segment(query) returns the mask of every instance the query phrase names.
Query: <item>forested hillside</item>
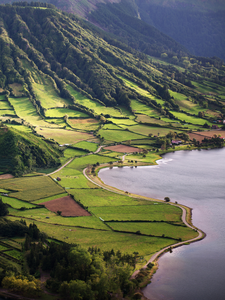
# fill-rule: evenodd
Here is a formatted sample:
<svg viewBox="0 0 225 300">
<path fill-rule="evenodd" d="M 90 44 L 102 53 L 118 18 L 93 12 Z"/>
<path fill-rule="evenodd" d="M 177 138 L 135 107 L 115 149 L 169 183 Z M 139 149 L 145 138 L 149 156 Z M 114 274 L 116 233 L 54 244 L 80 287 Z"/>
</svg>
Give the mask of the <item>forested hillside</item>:
<svg viewBox="0 0 225 300">
<path fill-rule="evenodd" d="M 223 62 L 216 58 L 210 59 L 187 56 L 182 50 L 177 56 L 173 51 L 171 43 L 171 52 L 162 52 L 161 44 L 155 42 L 164 61 L 159 61 L 135 50 L 125 44 L 114 39 L 96 27 L 77 17 L 55 9 L 52 5 L 36 4 L 32 7 L 24 3 L 0 6 L 0 58 L 0 111 L 2 121 L 28 132 L 26 141 L 20 142 L 19 152 L 13 153 L 12 158 L 20 170 L 10 169 L 11 161 L 7 163 L 7 169 L 19 175 L 30 170 L 34 167 L 51 167 L 57 164 L 58 152 L 46 145 L 44 151 L 26 143 L 32 137 L 28 135 L 34 133 L 52 143 L 57 142 L 62 146 L 89 139 L 94 135 L 101 141 L 124 141 L 141 138 L 141 135 L 151 137 L 153 146 L 169 145 L 169 140 L 159 139 L 150 125 L 167 128 L 162 135 L 168 134 L 169 130 L 186 131 L 210 128 L 215 123 L 223 122 L 225 112 L 223 87 L 225 75 Z M 8 141 L 16 145 L 21 138 L 14 139 L 15 135 L 10 129 L 1 138 L 2 157 L 8 159 L 7 146 Z M 110 130 L 110 134 L 122 129 L 124 136 L 119 139 L 107 134 L 105 129 Z M 23 149 L 27 149 L 27 158 L 22 155 Z M 112 122 L 110 126 L 103 125 Z M 128 136 L 127 131 L 133 132 Z M 151 111 L 145 113 L 146 108 Z M 13 138 L 7 138 L 11 134 Z M 155 34 L 156 39 L 160 38 Z"/>
<path fill-rule="evenodd" d="M 62 1 L 52 0 L 45 0 L 44 2 L 55 5 L 56 7 L 68 12 L 73 13 L 87 19 L 107 31 L 114 35 L 114 37 L 128 44 L 129 46 L 151 55 L 160 56 L 160 52 L 176 52 L 177 54 L 181 51 L 190 52 L 192 55 L 210 57 L 217 56 L 224 60 L 225 35 L 223 30 L 225 26 L 225 2 L 222 0 L 217 1 L 209 0 L 205 1 L 197 0 L 196 1 L 184 0 L 164 1 L 166 0 L 89 0 L 85 1 L 81 0 L 66 0 Z M 7 0 L 0 0 L 0 3 L 7 3 L 12 2 Z"/>
</svg>

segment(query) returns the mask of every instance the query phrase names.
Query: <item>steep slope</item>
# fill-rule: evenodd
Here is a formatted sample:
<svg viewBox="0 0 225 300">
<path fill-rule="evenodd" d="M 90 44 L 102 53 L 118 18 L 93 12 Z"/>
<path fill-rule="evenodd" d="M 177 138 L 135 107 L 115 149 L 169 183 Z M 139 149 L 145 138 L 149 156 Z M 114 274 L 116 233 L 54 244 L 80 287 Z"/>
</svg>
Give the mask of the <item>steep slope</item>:
<svg viewBox="0 0 225 300">
<path fill-rule="evenodd" d="M 23 133 L 14 129 L 4 126 L 0 126 L 0 171 L 6 172 L 10 172 L 16 176 L 20 176 L 25 173 L 29 173 L 36 168 L 55 167 L 59 165 L 59 161 L 60 151 L 55 147 L 30 133 Z"/>
<path fill-rule="evenodd" d="M 216 56 L 225 59 L 224 53 L 225 39 L 224 29 L 225 27 L 225 2 L 222 0 L 208 0 L 204 1 L 198 0 L 172 0 L 168 1 L 162 0 L 78 0 L 67 0 L 62 1 L 54 0 L 45 0 L 44 2 L 50 3 L 65 11 L 79 15 L 85 18 L 111 33 L 118 39 L 126 43 L 131 47 L 148 54 L 159 56 L 163 52 L 169 53 L 176 52 L 176 56 L 180 51 L 188 51 L 193 55 L 211 57 Z M 0 3 L 6 3 L 12 1 L 5 0 L 1 0 Z"/>
</svg>

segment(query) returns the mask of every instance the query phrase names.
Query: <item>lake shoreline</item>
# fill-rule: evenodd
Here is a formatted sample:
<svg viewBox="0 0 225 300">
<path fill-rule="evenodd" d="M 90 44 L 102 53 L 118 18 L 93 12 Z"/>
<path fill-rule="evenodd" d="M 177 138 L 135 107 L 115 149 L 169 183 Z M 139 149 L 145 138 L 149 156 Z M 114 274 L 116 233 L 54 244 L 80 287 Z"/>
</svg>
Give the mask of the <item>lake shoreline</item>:
<svg viewBox="0 0 225 300">
<path fill-rule="evenodd" d="M 184 224 L 190 228 L 195 230 L 198 232 L 198 236 L 192 239 L 173 244 L 166 247 L 153 254 L 146 264 L 140 269 L 134 272 L 131 277 L 133 279 L 137 276 L 141 269 L 146 270 L 149 263 L 153 263 L 154 264 L 153 268 L 149 272 L 147 278 L 143 282 L 142 288 L 149 284 L 153 276 L 156 272 L 159 266 L 158 262 L 161 257 L 166 253 L 178 247 L 199 241 L 206 237 L 206 233 L 201 230 L 192 224 L 192 208 L 188 207 L 181 204 L 171 202 L 168 204 L 176 206 L 182 209 L 182 220 Z M 99 178 L 98 173 L 101 169 L 109 169 L 114 168 L 108 164 L 104 164 L 99 166 L 96 171 L 97 175 L 86 174 L 88 170 L 86 167 L 83 171 L 84 176 L 90 181 L 95 184 L 102 188 L 112 192 L 128 196 L 132 198 L 136 198 L 143 199 L 149 201 L 166 202 L 160 199 L 152 198 L 127 192 L 116 188 L 112 186 L 107 185 Z M 114 167 L 120 168 L 124 166 L 128 167 L 149 166 L 158 165 L 157 161 L 162 159 L 157 159 L 151 164 L 141 164 L 130 166 L 132 165 L 114 165 Z"/>
</svg>

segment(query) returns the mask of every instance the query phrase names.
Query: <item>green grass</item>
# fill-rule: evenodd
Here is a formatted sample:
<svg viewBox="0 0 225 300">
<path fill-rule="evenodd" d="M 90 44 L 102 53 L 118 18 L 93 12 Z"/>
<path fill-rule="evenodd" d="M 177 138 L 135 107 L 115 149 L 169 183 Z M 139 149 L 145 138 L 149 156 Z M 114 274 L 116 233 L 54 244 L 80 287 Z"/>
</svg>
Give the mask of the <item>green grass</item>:
<svg viewBox="0 0 225 300">
<path fill-rule="evenodd" d="M 91 210 L 93 208 L 91 207 L 118 206 L 127 206 L 146 205 L 151 204 L 151 202 L 143 200 L 135 199 L 128 196 L 118 194 L 99 188 L 101 189 L 93 189 L 88 192 L 84 189 L 72 189 L 68 192 L 73 195 L 74 195 L 75 199 L 81 202 L 84 206 L 88 206 Z"/>
<path fill-rule="evenodd" d="M 4 94 L 0 94 L 0 101 L 5 100 L 6 99 Z"/>
<path fill-rule="evenodd" d="M 22 253 L 14 249 L 12 250 L 8 250 L 10 251 L 5 252 L 6 254 L 16 259 L 20 260 L 22 257 Z"/>
<path fill-rule="evenodd" d="M 159 99 L 153 95 L 148 92 L 148 91 L 144 89 L 139 87 L 138 84 L 135 83 L 129 80 L 122 77 L 119 78 L 122 78 L 126 85 L 131 88 L 135 90 L 138 93 L 143 96 L 150 98 L 151 100 L 155 100 L 158 103 L 162 105 L 164 104 L 164 100 Z M 151 88 L 153 89 L 152 86 Z"/>
<path fill-rule="evenodd" d="M 104 106 L 99 103 L 92 100 L 83 95 L 79 92 L 74 90 L 71 86 L 67 85 L 67 88 L 72 95 L 74 96 L 78 103 L 82 104 L 83 105 L 89 109 L 92 109 L 96 114 L 100 115 L 101 113 L 105 115 L 105 114 L 109 114 L 109 115 L 114 117 L 118 117 L 122 116 L 121 112 L 115 108 L 109 107 Z"/>
<path fill-rule="evenodd" d="M 157 124 L 162 126 L 165 125 L 163 126 L 168 126 L 168 122 L 166 122 L 158 118 L 156 118 L 150 117 L 146 115 L 138 114 L 137 117 L 137 119 L 136 119 L 138 123 L 144 123 Z"/>
<path fill-rule="evenodd" d="M 42 131 L 40 128 L 36 128 L 37 133 L 44 136 L 45 138 L 49 139 L 53 139 L 59 143 L 60 144 L 73 144 L 80 141 L 86 140 L 92 137 L 92 135 L 85 133 L 77 132 L 73 130 L 55 129 L 46 128 L 42 128 Z"/>
<path fill-rule="evenodd" d="M 12 197 L 27 201 L 32 201 L 45 198 L 54 195 L 59 194 L 64 192 L 64 189 L 56 183 L 50 178 L 46 176 L 38 176 L 34 177 L 27 177 L 7 179 L 4 179 L 0 181 L 0 187 L 6 189 L 13 191 L 13 192 L 8 195 Z"/>
<path fill-rule="evenodd" d="M 66 193 L 60 193 L 62 194 L 58 194 L 53 196 L 38 200 L 31 202 L 37 204 L 43 203 L 56 199 L 67 196 L 69 195 Z"/>
<path fill-rule="evenodd" d="M 0 116 L 8 116 L 6 115 L 15 116 L 16 115 L 14 111 L 14 110 L 0 109 Z"/>
<path fill-rule="evenodd" d="M 39 208 L 26 210 L 22 211 L 10 208 L 9 209 L 10 216 L 11 215 L 21 218 L 24 218 L 38 220 L 44 221 L 49 219 L 46 219 L 46 217 L 53 217 L 57 215 L 53 212 L 52 212 L 45 208 Z"/>
<path fill-rule="evenodd" d="M 103 220 L 108 221 L 114 220 L 117 221 L 133 221 L 137 220 L 150 221 L 168 221 L 181 222 L 181 216 L 182 212 L 180 208 L 170 205 L 164 206 L 167 204 L 160 204 L 156 205 L 152 204 L 153 205 L 129 206 L 129 210 L 126 206 L 122 206 L 112 207 L 114 206 L 106 207 L 92 207 L 91 210 L 95 215 L 102 218 Z"/>
<path fill-rule="evenodd" d="M 64 156 L 68 158 L 74 157 L 76 156 L 80 156 L 85 155 L 88 153 L 85 151 L 76 149 L 68 148 L 64 151 Z M 75 143 L 74 146 L 76 145 Z"/>
<path fill-rule="evenodd" d="M 33 131 L 28 127 L 23 125 L 19 125 L 7 124 L 7 126 L 23 132 L 27 132 L 31 133 Z"/>
<path fill-rule="evenodd" d="M 32 204 L 25 201 L 17 200 L 19 199 L 9 197 L 1 196 L 3 202 L 8 204 L 14 208 L 19 209 L 22 207 L 29 208 L 35 207 L 35 205 L 32 205 Z"/>
<path fill-rule="evenodd" d="M 45 114 L 46 117 L 61 118 L 62 118 L 66 115 L 71 118 L 85 118 L 89 116 L 87 114 L 82 112 L 69 109 L 65 108 L 55 108 L 53 109 L 48 109 Z"/>
<path fill-rule="evenodd" d="M 14 108 L 16 112 L 16 113 L 20 118 L 25 120 L 27 122 L 35 126 L 44 126 L 49 127 L 53 126 L 53 125 L 46 122 L 38 115 L 35 108 L 29 99 L 30 98 L 24 97 L 22 98 L 9 98 L 9 101 Z"/>
<path fill-rule="evenodd" d="M 212 124 L 206 120 L 199 118 L 191 116 L 189 116 L 183 113 L 174 111 L 170 111 L 175 117 L 182 121 L 186 121 L 184 122 L 189 123 L 196 125 L 204 125 L 205 123 Z"/>
<path fill-rule="evenodd" d="M 137 125 L 129 127 L 129 130 L 133 132 L 138 134 L 142 134 L 146 136 L 149 136 L 147 135 L 152 134 L 154 136 L 164 136 L 170 132 L 172 130 L 169 128 L 157 127 L 145 125 Z M 178 130 L 177 132 L 179 132 Z"/>
<path fill-rule="evenodd" d="M 115 124 L 120 125 L 128 125 L 128 126 L 132 125 L 136 125 L 138 123 L 132 119 L 120 119 L 112 118 L 108 118 L 108 121 L 110 121 Z"/>
<path fill-rule="evenodd" d="M 179 226 L 172 225 L 165 222 L 132 222 L 109 222 L 108 224 L 113 230 L 130 232 L 134 232 L 134 233 L 139 230 L 142 234 L 152 235 L 155 236 L 160 236 L 164 235 L 165 237 L 169 237 L 175 239 L 183 238 L 183 240 L 187 240 L 195 237 L 199 234 L 198 233 L 191 229 L 187 227 Z"/>
<path fill-rule="evenodd" d="M 79 142 L 75 144 L 74 145 L 74 146 L 82 149 L 86 149 L 90 151 L 90 152 L 94 152 L 98 149 L 98 145 L 95 143 L 84 141 L 80 142 Z"/>
<path fill-rule="evenodd" d="M 0 110 L 13 110 L 13 109 L 10 105 L 8 101 L 0 101 Z"/>
<path fill-rule="evenodd" d="M 0 251 L 3 251 L 8 249 L 9 248 L 0 244 Z"/>
<path fill-rule="evenodd" d="M 130 140 L 140 139 L 142 135 L 138 134 L 123 130 L 108 130 L 100 129 L 99 132 L 100 136 L 104 138 L 105 140 L 109 141 L 120 142 Z"/>
<path fill-rule="evenodd" d="M 143 114 L 147 115 L 151 117 L 158 117 L 160 116 L 158 112 L 157 112 L 153 109 L 142 103 L 136 100 L 131 100 L 131 105 L 132 109 L 134 112 L 135 113 Z"/>
<path fill-rule="evenodd" d="M 121 126 L 118 126 L 114 124 L 106 124 L 101 128 L 104 130 L 121 130 Z"/>
<path fill-rule="evenodd" d="M 111 231 L 104 231 L 88 229 L 78 228 L 75 231 L 71 230 L 70 232 L 71 227 L 65 226 L 59 226 L 48 224 L 48 226 L 40 222 L 35 221 L 35 223 L 41 231 L 43 231 L 51 237 L 54 238 L 71 243 L 77 243 L 87 249 L 89 247 L 99 247 L 102 251 L 114 249 L 120 249 L 121 252 L 129 253 L 138 252 L 140 256 L 145 256 L 147 260 L 152 254 L 161 249 L 176 242 L 175 240 L 171 240 L 160 238 L 150 237 L 133 234 L 119 233 Z M 27 224 L 34 222 L 32 221 L 27 220 Z"/>
<path fill-rule="evenodd" d="M 16 248 L 20 250 L 22 250 L 22 245 L 14 240 L 10 239 L 2 239 L 4 240 L 0 240 L 2 241 L 8 245 L 12 247 Z"/>
<path fill-rule="evenodd" d="M 43 77 L 44 84 L 42 84 L 34 82 L 33 85 L 34 90 L 37 98 L 40 102 L 43 108 L 47 109 L 57 107 L 62 107 L 65 105 L 72 104 L 67 100 L 62 98 L 58 95 L 50 81 L 50 80 Z"/>
<path fill-rule="evenodd" d="M 95 164 L 98 162 L 99 164 L 108 163 L 111 161 L 116 161 L 116 159 L 111 158 L 96 154 L 91 154 L 93 155 L 84 156 L 86 157 L 77 158 L 70 163 L 69 166 L 70 169 L 75 169 L 81 171 L 86 167 L 86 166 Z"/>
<path fill-rule="evenodd" d="M 60 174 L 56 173 L 54 174 L 54 178 L 55 178 L 59 175 L 61 179 L 61 180 L 59 183 L 60 185 L 66 189 L 69 188 L 69 189 L 74 188 L 85 188 L 83 189 L 95 188 L 96 186 L 86 179 L 82 172 L 78 173 L 78 175 L 76 171 L 76 175 L 68 176 L 62 177 L 64 176 L 60 176 Z"/>
<path fill-rule="evenodd" d="M 125 162 L 127 162 L 131 160 L 136 161 L 142 163 L 154 164 L 156 160 L 160 159 L 161 157 L 158 155 L 154 153 L 149 153 L 145 154 L 145 157 L 143 157 L 143 154 L 139 154 L 135 155 L 131 154 L 132 155 L 127 155 L 125 158 Z"/>
</svg>

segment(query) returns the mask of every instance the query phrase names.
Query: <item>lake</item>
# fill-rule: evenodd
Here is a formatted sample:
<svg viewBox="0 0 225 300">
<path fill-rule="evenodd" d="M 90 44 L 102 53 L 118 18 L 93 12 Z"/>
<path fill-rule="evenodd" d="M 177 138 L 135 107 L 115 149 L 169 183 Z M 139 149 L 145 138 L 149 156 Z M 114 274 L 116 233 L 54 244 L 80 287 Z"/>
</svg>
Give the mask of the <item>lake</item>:
<svg viewBox="0 0 225 300">
<path fill-rule="evenodd" d="M 159 268 L 153 277 L 152 281 L 143 291 L 145 296 L 152 300 L 223 300 L 225 297 L 225 284 L 224 280 L 225 266 L 225 175 L 224 167 L 225 165 L 225 148 L 220 149 L 185 151 L 181 151 L 167 154 L 159 161 L 157 166 L 152 166 L 132 168 L 128 167 L 108 169 L 103 169 L 99 172 L 99 176 L 103 182 L 119 189 L 133 193 L 155 198 L 162 199 L 167 196 L 170 197 L 171 201 L 176 201 L 193 208 L 193 224 L 204 231 L 207 235 L 204 240 L 174 249 L 172 253 L 168 253 L 162 256 L 159 261 Z"/>
</svg>

